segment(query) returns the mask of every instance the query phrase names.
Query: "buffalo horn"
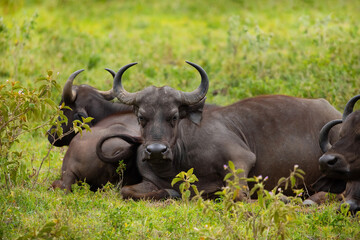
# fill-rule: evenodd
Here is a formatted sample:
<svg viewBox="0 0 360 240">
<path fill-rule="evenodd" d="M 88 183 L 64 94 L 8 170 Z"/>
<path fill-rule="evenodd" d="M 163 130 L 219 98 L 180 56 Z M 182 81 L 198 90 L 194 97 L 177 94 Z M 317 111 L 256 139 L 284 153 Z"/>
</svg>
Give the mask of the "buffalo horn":
<svg viewBox="0 0 360 240">
<path fill-rule="evenodd" d="M 112 76 L 114 78 L 116 74 L 114 71 L 108 68 L 105 68 L 105 70 L 109 72 Z"/>
<path fill-rule="evenodd" d="M 353 109 L 356 102 L 360 99 L 360 95 L 358 95 L 349 100 L 345 107 L 343 114 L 343 115 L 342 119 L 345 120 L 347 116 L 353 112 Z"/>
<path fill-rule="evenodd" d="M 181 92 L 180 90 L 181 96 L 181 102 L 188 105 L 192 105 L 197 103 L 205 97 L 209 87 L 209 82 L 208 77 L 204 69 L 199 66 L 198 65 L 188 61 L 185 62 L 197 69 L 201 76 L 201 82 L 198 88 L 195 90 L 191 92 Z"/>
<path fill-rule="evenodd" d="M 65 103 L 68 104 L 74 102 L 76 98 L 76 90 L 75 92 L 72 88 L 73 84 L 73 81 L 77 75 L 83 71 L 85 70 L 83 69 L 77 71 L 73 73 L 72 73 L 66 82 L 64 86 L 62 96 Z"/>
<path fill-rule="evenodd" d="M 321 149 L 323 153 L 327 152 L 332 146 L 329 141 L 328 137 L 330 129 L 336 125 L 342 123 L 342 120 L 340 119 L 336 119 L 338 120 L 333 120 L 324 125 L 321 130 L 319 136 L 319 144 Z"/>
<path fill-rule="evenodd" d="M 125 90 L 122 85 L 122 76 L 123 74 L 126 70 L 134 65 L 138 64 L 135 62 L 136 63 L 131 63 L 124 66 L 119 70 L 115 76 L 114 80 L 113 89 L 114 92 L 116 97 L 118 98 L 120 102 L 130 105 L 133 105 L 135 102 L 136 97 L 135 99 L 137 93 L 130 93 Z"/>
<path fill-rule="evenodd" d="M 113 91 L 113 89 L 111 89 L 107 91 L 103 91 L 97 90 L 97 92 L 103 96 L 106 100 L 110 100 L 109 101 L 114 99 L 115 97 Z M 114 78 L 116 74 L 114 71 L 108 68 L 105 68 L 105 70 L 109 72 L 112 76 Z"/>
</svg>

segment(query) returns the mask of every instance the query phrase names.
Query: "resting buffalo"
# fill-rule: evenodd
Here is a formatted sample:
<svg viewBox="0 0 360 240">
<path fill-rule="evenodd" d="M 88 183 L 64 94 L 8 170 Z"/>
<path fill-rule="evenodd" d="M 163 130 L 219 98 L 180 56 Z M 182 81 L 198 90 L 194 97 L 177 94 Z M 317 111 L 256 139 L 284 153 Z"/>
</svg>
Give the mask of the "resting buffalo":
<svg viewBox="0 0 360 240">
<path fill-rule="evenodd" d="M 201 84 L 197 89 L 191 92 L 184 92 L 176 90 L 167 86 L 159 88 L 152 86 L 135 93 L 129 93 L 122 87 L 122 76 L 125 70 L 137 63 L 129 64 L 121 68 L 114 78 L 114 92 L 117 98 L 123 103 L 134 106 L 134 111 L 140 125 L 141 135 L 144 141 L 138 149 L 137 163 L 139 171 L 143 178 L 142 183 L 123 187 L 121 192 L 124 198 L 145 199 L 158 199 L 170 197 L 178 197 L 178 187 L 172 187 L 170 183 L 177 173 L 194 167 L 194 174 L 200 179 L 196 184 L 199 190 L 204 192 L 204 197 L 210 197 L 225 185 L 223 180 L 228 171 L 223 167 L 230 161 L 234 162 L 236 168 L 244 169 L 244 176 L 262 175 L 270 177 L 265 186 L 269 189 L 275 187 L 280 177 L 287 176 L 296 164 L 306 172 L 305 184 L 310 184 L 320 176 L 317 163 L 317 159 L 321 156 L 321 151 L 318 145 L 318 135 L 321 128 L 328 121 L 338 118 L 342 115 L 325 100 L 321 99 L 311 100 L 279 95 L 255 97 L 243 100 L 228 106 L 202 111 L 209 84 L 206 72 L 199 66 L 191 62 L 187 62 L 201 74 Z M 333 131 L 330 135 L 331 142 L 337 135 Z"/>
<path fill-rule="evenodd" d="M 88 85 L 73 85 L 73 82 L 76 76 L 84 70 L 78 70 L 69 77 L 63 88 L 62 97 L 60 104 L 65 103 L 65 105 L 72 109 L 62 109 L 63 113 L 67 118 L 67 122 L 61 125 L 64 134 L 69 132 L 71 130 L 73 120 L 82 120 L 82 118 L 93 117 L 92 122 L 87 125 L 93 126 L 106 117 L 119 112 L 128 112 L 132 110 L 129 106 L 119 103 L 114 103 L 110 101 L 115 98 L 113 95 L 112 89 L 108 91 L 100 91 Z M 52 126 L 48 132 L 48 141 L 55 146 L 61 147 L 62 146 L 69 145 L 72 139 L 76 134 L 74 131 L 66 135 L 60 139 L 57 134 L 53 132 L 56 126 Z M 111 69 L 105 69 L 108 71 L 114 76 L 115 74 Z"/>
<path fill-rule="evenodd" d="M 354 97 L 346 104 L 342 119 L 331 121 L 324 126 L 321 132 L 319 143 L 324 154 L 319 159 L 320 169 L 324 174 L 325 176 L 319 179 L 315 186 L 318 190 L 329 191 L 335 193 L 342 193 L 345 189 L 345 202 L 350 204 L 350 211 L 355 212 L 360 210 L 360 111 L 353 111 L 355 103 L 360 99 L 360 94 Z M 329 142 L 328 137 L 328 132 L 336 125 L 340 124 L 342 122 L 339 134 L 340 138 L 332 146 Z"/>
<path fill-rule="evenodd" d="M 91 128 L 91 132 L 84 132 L 83 135 L 76 135 L 71 142 L 67 151 L 64 157 L 61 173 L 61 180 L 57 180 L 53 182 L 52 187 L 64 189 L 71 192 L 71 185 L 79 181 L 85 181 L 90 185 L 90 189 L 94 191 L 103 186 L 108 182 L 115 183 L 119 181 L 119 176 L 116 171 L 120 160 L 123 160 L 126 165 L 126 169 L 123 175 L 122 184 L 132 184 L 139 183 L 141 179 L 136 167 L 136 150 L 141 141 L 139 137 L 139 128 L 133 113 L 119 114 L 113 115 L 101 121 L 95 126 Z M 118 160 L 106 163 L 98 158 L 96 147 L 102 138 L 101 149 L 102 154 L 100 157 L 104 160 L 111 158 L 117 157 Z M 117 139 L 112 137 L 113 133 L 122 133 Z"/>
</svg>

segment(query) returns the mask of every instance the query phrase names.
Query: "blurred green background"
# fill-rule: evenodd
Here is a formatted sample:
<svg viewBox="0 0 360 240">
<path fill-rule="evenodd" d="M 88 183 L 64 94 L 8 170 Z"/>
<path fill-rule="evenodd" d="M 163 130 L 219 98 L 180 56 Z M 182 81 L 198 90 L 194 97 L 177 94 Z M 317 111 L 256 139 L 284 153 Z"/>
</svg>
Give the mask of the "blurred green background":
<svg viewBox="0 0 360 240">
<path fill-rule="evenodd" d="M 265 1 L 225 0 L 176 0 L 172 1 L 140 0 L 127 1 L 123 0 L 0 0 L 0 85 L 13 80 L 28 88 L 38 88 L 37 79 L 51 71 L 55 80 L 62 86 L 71 73 L 82 68 L 87 70 L 76 78 L 74 84 L 89 84 L 101 90 L 112 89 L 112 77 L 103 68 L 110 68 L 116 71 L 125 64 L 136 62 L 140 63 L 127 71 L 123 79 L 124 88 L 130 91 L 136 91 L 150 85 L 162 86 L 166 85 L 185 91 L 191 91 L 199 85 L 200 77 L 194 69 L 185 63 L 185 59 L 199 64 L 208 72 L 210 85 L 207 102 L 223 105 L 229 104 L 244 98 L 265 94 L 284 94 L 301 97 L 325 98 L 341 112 L 349 98 L 359 94 L 360 76 L 360 1 L 352 0 L 269 0 Z M 46 191 L 52 181 L 60 177 L 61 163 L 67 148 L 57 148 L 51 151 L 40 171 L 39 179 L 33 188 L 34 177 L 49 148 L 44 129 L 23 134 L 11 150 L 24 152 L 16 159 L 4 159 L 5 163 L 13 161 L 17 174 L 10 192 L 5 188 L 5 183 L 0 181 L 0 239 L 15 239 L 19 237 L 38 239 L 42 229 L 47 238 L 72 239 L 119 239 L 124 238 L 213 239 L 232 238 L 230 234 L 250 239 L 252 235 L 245 228 L 247 218 L 239 219 L 240 224 L 205 214 L 194 203 L 191 207 L 174 201 L 157 203 L 122 201 L 118 193 L 112 190 L 94 194 L 81 190 L 69 195 Z M 338 203 L 332 205 L 299 210 L 296 219 L 288 219 L 297 225 L 289 230 L 292 239 L 357 239 L 359 235 L 357 218 L 346 218 L 335 213 Z M 54 102 L 59 103 L 61 92 L 53 88 L 51 97 Z M 48 116 L 31 120 L 34 126 L 42 125 Z M 55 112 L 49 108 L 46 113 L 50 116 Z M 222 208 L 214 203 L 214 209 Z M 232 229 L 236 225 L 240 229 Z"/>
<path fill-rule="evenodd" d="M 141 89 L 149 85 L 166 85 L 185 90 L 191 90 L 198 86 L 199 78 L 196 72 L 183 61 L 188 60 L 200 65 L 207 71 L 210 78 L 209 102 L 220 104 L 228 104 L 240 99 L 261 94 L 286 94 L 303 97 L 324 97 L 337 107 L 341 109 L 349 98 L 358 93 L 358 87 L 360 71 L 360 44 L 359 33 L 360 5 L 358 1 L 313 0 L 295 1 L 229 1 L 202 0 L 186 1 L 73 1 L 67 0 L 33 1 L 7 0 L 0 5 L 2 9 L 2 17 L 0 21 L 0 51 L 1 55 L 0 76 L 1 82 L 11 77 L 31 85 L 36 77 L 51 69 L 58 74 L 57 79 L 61 85 L 73 71 L 83 68 L 87 70 L 75 82 L 89 84 L 104 90 L 111 88 L 112 83 L 111 78 L 102 68 L 108 67 L 115 70 L 130 62 L 140 62 L 137 66 L 128 71 L 128 80 L 124 80 L 126 89 L 133 91 Z"/>
</svg>

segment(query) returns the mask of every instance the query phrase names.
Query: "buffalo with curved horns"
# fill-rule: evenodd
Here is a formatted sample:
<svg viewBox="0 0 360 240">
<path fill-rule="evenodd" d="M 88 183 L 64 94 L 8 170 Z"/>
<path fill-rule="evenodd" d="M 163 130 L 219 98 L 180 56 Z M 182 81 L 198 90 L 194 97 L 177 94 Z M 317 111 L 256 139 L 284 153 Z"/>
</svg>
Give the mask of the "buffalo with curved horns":
<svg viewBox="0 0 360 240">
<path fill-rule="evenodd" d="M 140 130 L 135 115 L 132 113 L 120 113 L 112 115 L 100 121 L 97 125 L 92 127 L 90 132 L 85 132 L 81 135 L 76 135 L 71 142 L 64 157 L 61 172 L 61 179 L 54 181 L 51 187 L 65 189 L 69 192 L 72 184 L 81 181 L 85 181 L 90 185 L 90 189 L 94 191 L 103 186 L 108 182 L 114 184 L 118 182 L 120 177 L 122 177 L 121 186 L 139 183 L 141 178 L 136 166 L 136 154 L 137 148 L 142 142 L 140 135 Z M 122 176 L 116 172 L 120 159 L 126 164 L 126 168 Z M 206 109 L 216 108 L 216 105 L 205 105 Z"/>
<path fill-rule="evenodd" d="M 197 89 L 191 92 L 182 92 L 167 86 L 161 87 L 151 86 L 134 93 L 127 92 L 122 85 L 122 76 L 125 71 L 136 63 L 129 64 L 121 68 L 114 78 L 114 92 L 117 98 L 122 102 L 133 106 L 135 114 L 140 125 L 141 136 L 144 140 L 137 153 L 137 164 L 139 171 L 143 178 L 141 183 L 123 187 L 121 192 L 124 198 L 143 199 L 160 199 L 170 197 L 178 197 L 178 186 L 172 187 L 171 182 L 178 172 L 194 168 L 194 174 L 200 179 L 196 184 L 199 190 L 204 192 L 204 197 L 210 197 L 225 185 L 223 180 L 228 171 L 224 167 L 229 161 L 233 162 L 236 168 L 244 169 L 244 177 L 258 175 L 268 176 L 269 180 L 265 183 L 268 189 L 273 188 L 280 177 L 287 176 L 296 164 L 306 172 L 305 184 L 311 184 L 321 175 L 316 161 L 321 155 L 321 151 L 318 145 L 318 135 L 321 128 L 328 121 L 338 118 L 342 115 L 324 99 L 304 99 L 280 95 L 255 97 L 243 100 L 228 106 L 211 109 L 203 112 L 203 108 L 209 85 L 207 74 L 201 67 L 191 62 L 187 62 L 201 74 L 201 84 Z M 331 141 L 336 138 L 336 131 L 330 134 Z"/>
<path fill-rule="evenodd" d="M 86 118 L 89 117 L 95 118 L 87 125 L 91 126 L 95 125 L 100 121 L 110 115 L 123 112 L 125 113 L 131 111 L 131 107 L 120 103 L 111 102 L 115 97 L 112 90 L 102 91 L 96 89 L 88 85 L 74 85 L 73 82 L 76 76 L 84 70 L 79 70 L 70 75 L 63 88 L 62 97 L 60 104 L 65 103 L 65 105 L 71 108 L 71 109 L 62 108 L 63 113 L 67 118 L 67 122 L 61 125 L 65 136 L 60 139 L 55 131 L 55 126 L 51 127 L 48 132 L 48 141 L 58 147 L 69 145 L 71 141 L 76 134 L 74 131 L 69 134 L 67 134 L 72 128 L 72 123 L 74 120 L 78 120 L 82 121 L 82 117 Z M 115 72 L 110 69 L 105 69 L 111 73 L 114 78 Z"/>
<path fill-rule="evenodd" d="M 345 189 L 345 202 L 350 205 L 350 211 L 355 212 L 360 211 L 360 110 L 353 111 L 355 103 L 360 99 L 360 95 L 357 95 L 348 101 L 345 107 L 342 119 L 334 120 L 327 123 L 322 129 L 320 135 L 319 143 L 324 154 L 319 159 L 320 169 L 325 176 L 319 179 L 317 183 L 313 186 L 318 190 L 329 191 L 335 193 L 342 193 Z M 339 131 L 340 137 L 334 144 L 330 144 L 328 137 L 330 129 L 339 124 L 341 124 L 340 133 Z"/>
<path fill-rule="evenodd" d="M 94 191 L 103 186 L 108 182 L 115 184 L 119 181 L 120 176 L 116 171 L 119 164 L 119 160 L 123 160 L 126 165 L 121 185 L 139 183 L 141 178 L 136 166 L 136 150 L 141 141 L 139 130 L 135 117 L 133 113 L 124 114 L 120 113 L 107 117 L 91 128 L 92 132 L 85 132 L 81 135 L 76 135 L 71 142 L 63 160 L 61 171 L 61 179 L 53 182 L 51 187 L 64 189 L 71 192 L 71 185 L 79 181 L 85 181 L 90 185 L 90 189 Z M 100 140 L 101 148 L 96 150 Z M 113 137 L 113 133 L 117 133 L 117 138 Z M 100 156 L 97 152 L 101 152 Z M 116 158 L 116 160 L 110 160 Z"/>
</svg>

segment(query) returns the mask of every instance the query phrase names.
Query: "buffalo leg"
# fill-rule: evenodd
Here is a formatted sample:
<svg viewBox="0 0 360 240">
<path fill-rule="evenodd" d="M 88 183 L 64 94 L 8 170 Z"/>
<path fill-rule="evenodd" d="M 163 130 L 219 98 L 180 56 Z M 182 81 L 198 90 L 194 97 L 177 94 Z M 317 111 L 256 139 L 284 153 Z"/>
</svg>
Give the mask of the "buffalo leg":
<svg viewBox="0 0 360 240">
<path fill-rule="evenodd" d="M 160 189 L 155 186 L 155 185 L 148 181 L 144 181 L 140 183 L 135 185 L 126 186 L 122 187 L 121 192 L 121 194 L 125 200 L 130 198 L 136 200 L 144 199 L 145 200 L 159 200 L 167 198 L 175 197 L 179 197 L 179 196 L 176 191 L 175 191 L 171 189 Z"/>
<path fill-rule="evenodd" d="M 308 205 L 321 204 L 325 203 L 329 198 L 328 197 L 329 192 L 320 191 L 322 192 L 318 192 L 312 195 L 303 202 L 304 205 Z M 344 198 L 343 194 L 336 194 L 335 200 L 340 201 Z"/>
<path fill-rule="evenodd" d="M 75 183 L 77 178 L 76 178 L 75 174 L 69 171 L 64 171 L 62 175 L 61 180 L 56 180 L 52 183 L 51 188 L 56 189 L 54 188 L 59 188 L 65 190 L 67 191 L 65 192 L 71 192 L 71 185 Z"/>
<path fill-rule="evenodd" d="M 256 157 L 254 153 L 250 151 L 240 147 L 240 149 L 238 145 L 233 145 L 229 147 L 230 159 L 233 162 L 236 169 L 241 169 L 245 171 L 238 177 L 244 178 L 247 178 L 251 169 L 252 169 L 255 164 L 256 160 Z M 247 199 L 251 196 L 247 196 L 247 191 L 241 191 L 243 192 L 239 192 L 238 197 L 237 195 L 236 200 L 241 201 L 249 200 Z M 241 180 L 239 184 L 246 189 L 248 189 L 248 185 L 246 180 Z"/>
</svg>

